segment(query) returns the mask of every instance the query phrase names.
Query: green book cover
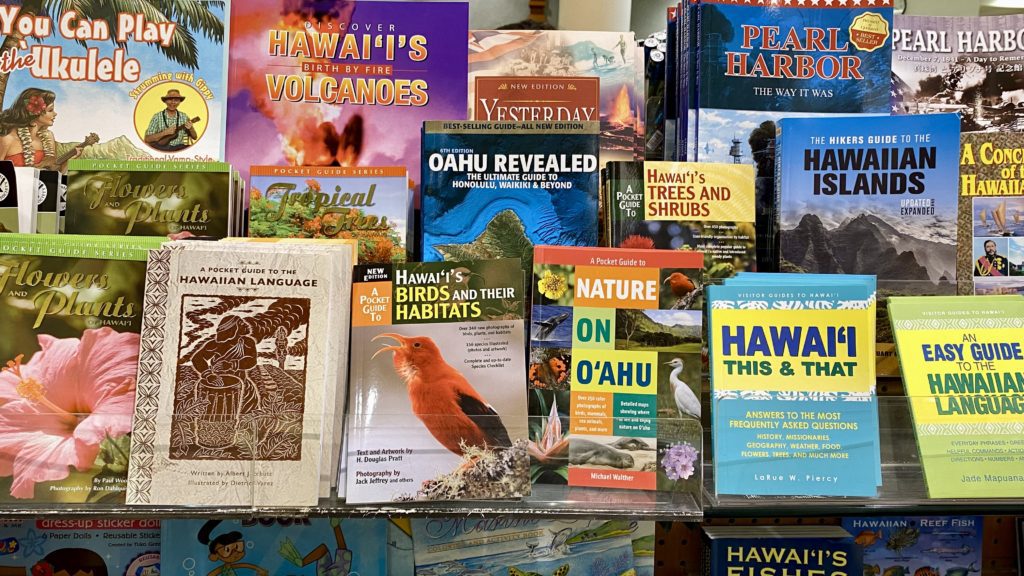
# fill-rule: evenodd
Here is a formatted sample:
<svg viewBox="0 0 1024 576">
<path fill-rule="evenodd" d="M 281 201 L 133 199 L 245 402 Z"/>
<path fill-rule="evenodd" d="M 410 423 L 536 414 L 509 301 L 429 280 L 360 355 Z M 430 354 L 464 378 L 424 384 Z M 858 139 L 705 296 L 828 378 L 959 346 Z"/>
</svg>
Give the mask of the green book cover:
<svg viewBox="0 0 1024 576">
<path fill-rule="evenodd" d="M 232 211 L 231 167 L 224 163 L 161 161 L 132 162 L 118 161 L 74 160 L 69 163 L 65 232 L 69 234 L 99 234 L 129 236 L 169 236 L 217 239 L 230 236 Z"/>
<path fill-rule="evenodd" d="M 0 323 L 4 334 L 0 341 L 0 496 L 0 502 L 24 499 L 52 502 L 123 502 L 139 349 L 147 250 L 158 247 L 163 238 L 138 238 L 5 234 L 0 235 Z"/>
<path fill-rule="evenodd" d="M 1021 469 L 1021 419 L 1024 414 L 1024 346 L 1020 337 L 1024 326 L 1024 298 L 1012 296 L 963 296 L 946 298 L 896 297 L 890 299 L 889 309 L 907 395 L 910 402 L 922 465 L 930 498 L 1012 498 L 1024 496 L 1024 473 Z"/>
</svg>

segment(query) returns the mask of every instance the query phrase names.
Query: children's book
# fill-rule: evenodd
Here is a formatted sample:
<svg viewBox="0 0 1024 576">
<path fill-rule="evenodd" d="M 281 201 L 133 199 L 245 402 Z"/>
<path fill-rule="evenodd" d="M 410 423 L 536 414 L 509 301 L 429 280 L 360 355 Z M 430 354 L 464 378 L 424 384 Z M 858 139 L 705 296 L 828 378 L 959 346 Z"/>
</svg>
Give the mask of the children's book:
<svg viewBox="0 0 1024 576">
<path fill-rule="evenodd" d="M 813 115 L 888 114 L 891 58 L 892 0 L 858 3 L 737 2 L 733 0 L 703 0 L 690 3 L 688 28 L 695 39 L 687 54 L 694 66 L 690 82 L 693 86 L 692 136 L 685 159 L 704 162 L 743 163 L 755 166 L 755 181 L 758 270 L 766 272 L 776 271 L 778 243 L 775 198 L 776 126 L 781 118 Z"/>
<path fill-rule="evenodd" d="M 197 575 L 252 574 L 263 576 L 303 576 L 375 574 L 389 574 L 388 531 L 389 519 L 317 518 L 266 518 L 239 520 L 164 520 L 161 542 L 165 567 L 185 567 Z"/>
<path fill-rule="evenodd" d="M 8 46 L 4 88 L 0 92 L 3 110 L 20 118 L 38 119 L 42 147 L 29 154 L 20 151 L 12 156 L 26 166 L 64 171 L 67 161 L 75 157 L 99 160 L 223 160 L 228 14 L 230 2 L 149 2 L 144 9 L 133 3 L 105 4 L 57 4 L 42 12 L 38 3 L 4 0 L 0 4 L 4 14 L 0 34 Z M 32 142 L 26 122 L 24 127 L 16 130 L 22 142 Z"/>
<path fill-rule="evenodd" d="M 343 246 L 254 245 L 184 241 L 172 243 L 149 255 L 143 337 L 149 344 L 144 370 L 140 369 L 134 430 L 146 433 L 132 446 L 128 502 L 144 504 L 249 506 L 310 506 L 329 492 L 336 403 L 331 393 L 337 386 L 339 350 L 348 343 L 331 327 L 346 323 L 339 311 L 348 294 L 351 247 Z"/>
<path fill-rule="evenodd" d="M 423 214 L 422 249 L 424 261 L 454 261 L 493 258 L 519 258 L 528 266 L 534 245 L 596 246 L 598 235 L 598 124 L 594 122 L 565 122 L 503 123 L 478 122 L 427 122 L 423 132 Z"/>
<path fill-rule="evenodd" d="M 159 247 L 160 238 L 135 238 L 5 234 L 0 236 L 0 321 L 6 335 L 0 341 L 0 381 L 13 394 L 5 399 L 3 409 L 20 417 L 5 419 L 3 435 L 11 440 L 8 467 L 0 479 L 0 501 L 32 499 L 43 502 L 123 502 L 140 341 L 147 249 Z M 73 443 L 75 450 L 62 449 Z"/>
<path fill-rule="evenodd" d="M 732 276 L 738 271 L 754 270 L 756 266 L 755 231 L 754 173 L 752 166 L 741 164 L 715 164 L 648 161 L 633 163 L 614 163 L 609 165 L 606 204 L 610 221 L 609 246 L 624 248 L 649 248 L 698 251 L 705 255 L 704 275 L 709 282 Z"/>
<path fill-rule="evenodd" d="M 288 0 L 246 0 L 232 3 L 227 144 L 227 160 L 239 170 L 244 182 L 250 181 L 249 166 L 260 165 L 369 167 L 374 166 L 405 166 L 418 197 L 420 166 L 419 128 L 425 120 L 459 120 L 466 119 L 468 4 L 464 2 L 403 3 L 368 1 L 333 3 L 305 3 Z"/>
<path fill-rule="evenodd" d="M 819 573 L 834 576 L 862 576 L 862 560 L 860 550 L 846 530 L 837 526 L 755 526 L 751 527 L 735 526 L 704 526 L 703 575 L 738 574 Z"/>
<path fill-rule="evenodd" d="M 161 567 L 161 522 L 155 519 L 42 517 L 34 520 L 0 520 L 0 574 L 7 576 L 63 575 L 88 574 L 95 576 L 159 576 Z"/>
<path fill-rule="evenodd" d="M 15 233 L 20 231 L 19 210 L 17 187 L 17 175 L 13 163 L 8 160 L 0 160 L 0 233 Z"/>
<path fill-rule="evenodd" d="M 66 203 L 65 232 L 71 234 L 103 234 L 133 236 L 167 236 L 217 239 L 232 235 L 232 176 L 230 166 L 219 162 L 127 162 L 76 160 L 69 164 L 69 180 Z"/>
<path fill-rule="evenodd" d="M 522 497 L 530 493 L 525 387 L 521 383 L 525 373 L 524 276 L 518 259 L 357 266 L 352 295 L 351 381 L 347 421 L 347 502 L 488 499 Z"/>
<path fill-rule="evenodd" d="M 1015 458 L 1017 436 L 1013 430 L 1022 413 L 1021 392 L 1024 388 L 1024 357 L 1020 337 L 1024 324 L 1024 298 L 1017 296 L 958 296 L 945 298 L 902 297 L 891 300 L 889 309 L 899 353 L 904 386 L 910 403 L 921 461 L 929 495 L 933 498 L 1015 498 L 1024 494 L 1024 477 Z"/>
<path fill-rule="evenodd" d="M 854 537 L 854 541 L 863 551 L 864 574 L 882 574 L 887 570 L 921 575 L 968 574 L 981 571 L 982 565 L 983 530 L 983 516 L 886 516 L 882 517 L 850 517 L 842 519 L 842 526 Z"/>
<path fill-rule="evenodd" d="M 581 85 L 591 102 L 596 89 L 599 116 L 589 120 L 600 122 L 600 168 L 610 161 L 636 160 L 636 148 L 644 119 L 640 111 L 643 106 L 643 63 L 637 56 L 633 32 L 613 32 L 534 30 L 515 31 L 497 30 L 471 30 L 469 36 L 469 108 L 472 119 L 483 120 L 487 118 L 474 114 L 482 99 L 492 98 L 486 88 L 486 77 L 522 77 L 548 81 L 549 77 L 583 79 L 586 84 Z M 520 121 L 544 121 L 546 118 L 520 118 Z M 587 121 L 583 117 L 568 120 Z M 563 99 L 575 100 L 577 96 Z"/>
<path fill-rule="evenodd" d="M 686 251 L 551 247 L 537 247 L 533 268 L 529 371 L 531 472 L 534 482 L 578 486 L 700 493 L 702 448 L 700 386 L 702 336 L 702 254 Z"/>
<path fill-rule="evenodd" d="M 410 247 L 412 206 L 406 167 L 327 167 L 251 166 L 250 172 L 248 235 L 258 238 L 288 237 L 293 238 L 346 238 L 359 240 L 359 263 L 385 263 L 406 261 Z"/>
<path fill-rule="evenodd" d="M 957 263 L 957 196 L 959 135 L 955 115 L 864 118 L 802 118 L 781 120 L 777 142 L 778 176 L 776 180 L 781 218 L 781 271 L 832 274 L 867 274 L 877 276 L 880 299 L 876 352 L 879 375 L 897 375 L 899 369 L 885 308 L 887 296 L 955 294 Z"/>
<path fill-rule="evenodd" d="M 510 576 L 592 574 L 627 576 L 635 574 L 632 539 L 640 523 L 621 520 L 610 521 L 594 520 L 546 520 L 500 516 L 476 521 L 454 518 L 414 518 L 412 522 L 415 547 L 416 574 L 474 574 L 482 576 Z"/>
<path fill-rule="evenodd" d="M 1024 188 L 1019 186 L 1020 179 L 1015 175 L 1019 165 L 1014 156 L 1024 155 L 1024 138 L 1014 132 L 961 134 L 960 187 L 958 213 L 957 271 L 958 293 L 986 295 L 995 294 L 1013 294 L 1024 291 Z"/>
</svg>

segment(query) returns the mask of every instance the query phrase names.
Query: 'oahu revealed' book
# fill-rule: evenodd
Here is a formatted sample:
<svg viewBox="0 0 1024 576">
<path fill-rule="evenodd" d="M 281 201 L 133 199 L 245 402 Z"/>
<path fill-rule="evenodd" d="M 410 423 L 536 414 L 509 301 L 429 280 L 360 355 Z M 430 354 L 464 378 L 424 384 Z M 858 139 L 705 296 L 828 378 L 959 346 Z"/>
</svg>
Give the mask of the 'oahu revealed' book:
<svg viewBox="0 0 1024 576">
<path fill-rule="evenodd" d="M 531 492 L 526 441 L 526 401 L 522 378 L 525 368 L 523 272 L 518 258 L 470 262 L 416 263 L 390 265 L 361 265 L 356 268 L 352 295 L 351 376 L 347 429 L 347 501 L 352 502 L 386 502 L 398 500 L 453 500 L 522 497 Z"/>
<path fill-rule="evenodd" d="M 495 258 L 520 258 L 525 266 L 531 261 L 533 245 L 596 246 L 598 234 L 598 126 L 597 122 L 527 123 L 467 122 L 427 122 L 423 131 L 423 207 L 422 256 L 424 261 L 453 261 Z"/>
</svg>

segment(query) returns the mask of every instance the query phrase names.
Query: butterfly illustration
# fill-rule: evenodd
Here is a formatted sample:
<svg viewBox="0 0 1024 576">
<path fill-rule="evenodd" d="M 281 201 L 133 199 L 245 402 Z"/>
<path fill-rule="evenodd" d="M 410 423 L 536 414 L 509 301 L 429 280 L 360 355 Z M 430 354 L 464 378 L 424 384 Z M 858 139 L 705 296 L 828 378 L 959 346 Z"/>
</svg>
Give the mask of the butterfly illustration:
<svg viewBox="0 0 1024 576">
<path fill-rule="evenodd" d="M 515 567 L 508 567 L 509 576 L 545 576 L 536 572 L 525 572 Z M 561 566 L 552 572 L 550 576 L 566 576 L 569 572 L 570 566 L 567 564 Z"/>
</svg>

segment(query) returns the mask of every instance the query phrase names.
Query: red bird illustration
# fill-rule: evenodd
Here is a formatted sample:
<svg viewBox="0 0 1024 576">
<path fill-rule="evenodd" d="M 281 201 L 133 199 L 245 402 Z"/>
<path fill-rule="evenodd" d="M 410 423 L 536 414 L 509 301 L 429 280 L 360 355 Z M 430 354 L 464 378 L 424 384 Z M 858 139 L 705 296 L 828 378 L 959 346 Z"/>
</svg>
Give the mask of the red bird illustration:
<svg viewBox="0 0 1024 576">
<path fill-rule="evenodd" d="M 693 281 L 683 273 L 678 272 L 674 272 L 666 278 L 663 283 L 668 284 L 674 296 L 678 298 L 682 298 L 692 292 L 696 287 Z"/>
<path fill-rule="evenodd" d="M 372 358 L 386 351 L 394 352 L 393 362 L 396 373 L 404 379 L 407 386 L 413 412 L 438 442 L 456 455 L 463 456 L 462 445 L 480 447 L 512 447 L 509 435 L 499 416 L 491 405 L 486 402 L 461 373 L 446 362 L 434 341 L 426 336 L 408 337 L 393 333 L 382 333 L 371 339 L 388 338 L 395 341 L 397 345 L 387 345 L 376 351 Z"/>
</svg>

